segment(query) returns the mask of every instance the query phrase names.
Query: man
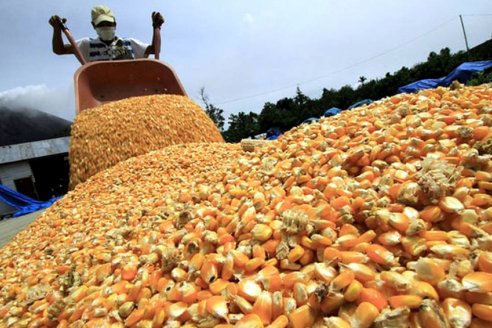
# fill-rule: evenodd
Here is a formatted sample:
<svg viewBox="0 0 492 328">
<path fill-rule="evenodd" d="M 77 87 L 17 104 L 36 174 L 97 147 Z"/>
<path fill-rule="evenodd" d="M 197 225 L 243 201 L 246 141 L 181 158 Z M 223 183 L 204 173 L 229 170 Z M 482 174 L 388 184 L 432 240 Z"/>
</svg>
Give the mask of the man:
<svg viewBox="0 0 492 328">
<path fill-rule="evenodd" d="M 87 62 L 106 60 L 114 60 L 144 58 L 155 53 L 154 42 L 162 24 L 164 23 L 164 19 L 159 12 L 152 12 L 152 21 L 154 30 L 152 44 L 148 45 L 138 40 L 131 38 L 120 38 L 115 34 L 116 28 L 116 20 L 111 10 L 107 6 L 99 5 L 93 8 L 91 12 L 91 23 L 98 36 L 97 38 L 84 38 L 77 41 L 77 44 L 83 56 Z M 53 29 L 53 38 L 52 40 L 53 52 L 59 55 L 68 54 L 73 54 L 74 50 L 71 44 L 64 44 L 62 38 L 62 27 L 66 20 L 55 15 L 50 18 L 49 22 Z"/>
</svg>

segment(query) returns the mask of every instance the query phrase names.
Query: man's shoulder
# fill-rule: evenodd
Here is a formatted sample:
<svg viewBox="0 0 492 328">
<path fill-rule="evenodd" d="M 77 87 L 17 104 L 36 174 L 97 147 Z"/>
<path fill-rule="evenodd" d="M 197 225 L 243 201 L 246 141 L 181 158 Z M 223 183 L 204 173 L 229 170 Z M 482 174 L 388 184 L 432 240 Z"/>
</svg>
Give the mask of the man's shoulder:
<svg viewBox="0 0 492 328">
<path fill-rule="evenodd" d="M 81 42 L 85 43 L 90 42 L 90 38 L 88 37 L 82 37 L 84 38 L 77 39 L 78 44 L 79 43 L 83 43 Z"/>
<path fill-rule="evenodd" d="M 118 39 L 121 39 L 123 41 L 135 43 L 140 43 L 142 42 L 137 39 L 132 37 L 121 37 Z"/>
<path fill-rule="evenodd" d="M 99 38 L 83 37 L 85 38 L 78 39 L 77 42 L 82 43 L 87 43 L 85 44 L 94 43 L 100 43 L 102 42 Z"/>
<path fill-rule="evenodd" d="M 146 49 L 148 46 L 148 44 L 139 40 L 135 38 L 131 38 L 124 37 L 126 38 L 121 38 L 121 39 L 125 45 L 131 46 L 133 48 Z"/>
</svg>

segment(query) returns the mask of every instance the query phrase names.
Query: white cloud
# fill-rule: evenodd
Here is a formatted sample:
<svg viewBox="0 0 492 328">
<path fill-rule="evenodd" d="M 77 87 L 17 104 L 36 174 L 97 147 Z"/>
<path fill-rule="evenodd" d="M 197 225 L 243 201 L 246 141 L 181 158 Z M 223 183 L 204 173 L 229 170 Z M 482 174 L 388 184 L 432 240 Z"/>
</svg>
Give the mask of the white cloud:
<svg viewBox="0 0 492 328">
<path fill-rule="evenodd" d="M 250 13 L 246 13 L 243 17 L 243 21 L 248 24 L 250 25 L 254 23 L 255 21 L 255 20 L 252 14 Z"/>
<path fill-rule="evenodd" d="M 71 88 L 50 88 L 45 85 L 31 85 L 23 87 L 19 87 L 5 91 L 0 92 L 0 106 L 4 106 L 11 109 L 23 109 L 27 108 L 39 110 L 71 121 L 74 117 L 75 111 L 75 105 L 73 91 Z"/>
</svg>

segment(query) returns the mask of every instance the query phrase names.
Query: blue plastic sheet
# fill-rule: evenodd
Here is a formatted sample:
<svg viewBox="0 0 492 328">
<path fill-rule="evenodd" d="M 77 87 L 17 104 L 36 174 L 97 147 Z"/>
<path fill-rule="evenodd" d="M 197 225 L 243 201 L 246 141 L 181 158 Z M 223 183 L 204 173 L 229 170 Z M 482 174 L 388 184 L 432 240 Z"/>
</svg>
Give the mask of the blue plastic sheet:
<svg viewBox="0 0 492 328">
<path fill-rule="evenodd" d="M 266 133 L 266 140 L 275 140 L 283 134 L 283 133 L 280 128 L 276 127 L 272 127 L 274 128 L 270 128 Z"/>
<path fill-rule="evenodd" d="M 326 112 L 322 115 L 326 117 L 334 116 L 340 113 L 342 110 L 336 107 L 333 107 L 325 111 Z"/>
<path fill-rule="evenodd" d="M 351 109 L 362 106 L 363 105 L 371 104 L 374 101 L 371 99 L 366 99 L 359 101 L 353 104 L 349 107 L 347 108 L 350 109 Z"/>
<path fill-rule="evenodd" d="M 18 192 L 7 187 L 3 185 L 0 185 L 0 200 L 9 205 L 13 207 L 18 210 L 11 216 L 16 217 L 21 216 L 39 210 L 46 208 L 52 205 L 52 203 L 62 197 L 56 197 L 51 199 L 47 201 L 38 201 Z"/>
<path fill-rule="evenodd" d="M 460 65 L 455 69 L 451 73 L 444 77 L 433 79 L 428 79 L 420 80 L 398 88 L 398 91 L 402 93 L 412 93 L 420 90 L 434 88 L 441 86 L 449 86 L 455 79 L 461 83 L 465 83 L 471 78 L 474 73 L 480 72 L 489 68 L 492 67 L 492 59 L 487 61 L 466 62 Z"/>
<path fill-rule="evenodd" d="M 314 117 L 310 117 L 312 118 L 309 118 L 303 121 L 302 123 L 305 124 L 303 123 L 309 124 L 313 122 L 318 122 L 319 120 L 319 118 Z"/>
</svg>

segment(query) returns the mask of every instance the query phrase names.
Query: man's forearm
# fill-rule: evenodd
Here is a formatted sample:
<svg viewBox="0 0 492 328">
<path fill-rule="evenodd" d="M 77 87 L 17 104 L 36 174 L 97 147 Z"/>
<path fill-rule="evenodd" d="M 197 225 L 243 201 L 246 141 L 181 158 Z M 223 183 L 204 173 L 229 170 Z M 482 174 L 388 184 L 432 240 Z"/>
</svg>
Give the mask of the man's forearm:
<svg viewBox="0 0 492 328">
<path fill-rule="evenodd" d="M 146 53 L 147 55 L 151 54 L 155 54 L 156 46 L 157 43 L 161 44 L 160 29 L 161 28 L 155 27 L 153 30 L 152 42 L 150 46 L 147 49 Z M 160 52 L 160 49 L 159 50 Z"/>
<path fill-rule="evenodd" d="M 54 29 L 53 31 L 52 46 L 53 52 L 58 55 L 67 54 L 68 52 L 63 42 L 61 29 Z"/>
</svg>

